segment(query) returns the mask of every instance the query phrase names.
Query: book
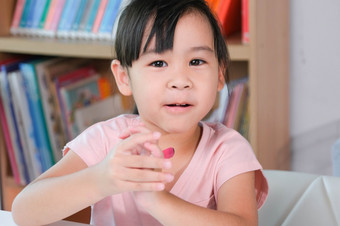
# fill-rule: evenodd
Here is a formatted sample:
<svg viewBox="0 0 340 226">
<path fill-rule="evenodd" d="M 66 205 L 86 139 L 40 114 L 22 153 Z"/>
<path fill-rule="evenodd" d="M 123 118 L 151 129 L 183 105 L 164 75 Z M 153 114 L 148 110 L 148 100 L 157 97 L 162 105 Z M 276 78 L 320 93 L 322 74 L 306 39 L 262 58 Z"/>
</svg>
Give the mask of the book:
<svg viewBox="0 0 340 226">
<path fill-rule="evenodd" d="M 27 171 L 29 179 L 28 178 L 27 183 L 31 182 L 36 178 L 43 172 L 41 162 L 41 157 L 39 153 L 38 148 L 35 143 L 34 126 L 32 119 L 29 113 L 29 109 L 27 99 L 23 98 L 26 94 L 24 88 L 24 83 L 20 71 L 14 71 L 9 74 L 8 79 L 12 91 L 14 110 L 15 108 L 15 113 L 18 124 L 20 137 L 21 142 L 24 148 L 24 154 L 25 162 L 27 166 Z"/>
<path fill-rule="evenodd" d="M 35 35 L 41 36 L 43 33 L 44 26 L 46 21 L 47 17 L 51 4 L 51 0 L 47 0 L 47 1 L 44 7 L 42 15 L 40 19 L 38 27 L 35 32 L 37 34 Z"/>
<path fill-rule="evenodd" d="M 23 30 L 23 34 L 26 35 L 28 35 L 31 29 L 33 24 L 33 20 L 35 13 L 35 8 L 37 4 L 38 0 L 31 0 L 31 2 L 29 10 L 28 9 L 25 25 Z"/>
<path fill-rule="evenodd" d="M 88 1 L 89 0 L 81 0 L 79 7 L 78 7 L 76 15 L 70 30 L 70 35 L 69 33 L 70 38 L 76 38 L 76 32 L 78 31 L 81 21 L 86 10 L 87 5 Z"/>
<path fill-rule="evenodd" d="M 15 35 L 19 34 L 19 28 L 20 22 L 23 12 L 24 7 L 26 2 L 26 0 L 17 0 L 15 8 L 15 11 L 12 20 L 10 29 L 10 33 L 13 35 Z"/>
<path fill-rule="evenodd" d="M 36 68 L 36 72 L 38 83 L 39 88 L 41 96 L 42 105 L 48 131 L 48 134 L 55 161 L 61 160 L 62 155 L 61 151 L 65 143 L 64 136 L 61 134 L 62 130 L 58 129 L 60 126 L 56 124 L 56 115 L 53 108 L 51 108 L 51 101 L 53 101 L 50 94 L 47 78 L 46 69 L 53 65 L 57 65 L 61 62 L 65 62 L 62 58 L 53 58 L 48 60 L 37 63 L 35 67 Z"/>
<path fill-rule="evenodd" d="M 79 6 L 80 2 L 80 0 L 75 0 L 71 1 L 66 1 L 61 17 L 56 34 L 58 38 L 65 38 L 67 37 L 69 33 L 74 20 L 76 14 L 76 10 Z"/>
<path fill-rule="evenodd" d="M 245 108 L 245 104 L 247 101 L 248 96 L 248 92 L 247 79 L 241 79 L 234 81 L 234 84 L 232 84 L 232 89 L 228 104 L 225 118 L 224 123 L 227 127 L 232 128 L 239 131 L 243 113 Z"/>
<path fill-rule="evenodd" d="M 24 5 L 22 15 L 20 21 L 19 26 L 17 30 L 17 34 L 19 35 L 23 35 L 24 34 L 29 13 L 33 3 L 34 3 L 33 0 L 26 0 Z"/>
<path fill-rule="evenodd" d="M 99 77 L 98 75 L 94 75 L 85 79 L 80 80 L 64 86 L 60 88 L 60 94 L 62 107 L 67 124 L 68 130 L 71 139 L 75 138 L 79 134 L 79 130 L 75 122 L 75 110 L 82 107 L 88 106 L 92 104 L 100 99 L 100 93 L 98 85 L 98 81 Z"/>
<path fill-rule="evenodd" d="M 109 0 L 108 5 L 105 11 L 102 22 L 101 24 L 97 35 L 99 39 L 108 40 L 110 40 L 112 37 L 112 33 L 114 24 L 119 12 L 121 4 L 121 0 Z"/>
<path fill-rule="evenodd" d="M 46 3 L 47 5 L 47 0 L 36 0 L 36 3 L 34 9 L 33 8 L 32 24 L 28 30 L 28 34 L 31 35 L 38 35 L 38 31 L 41 19 L 43 15 L 43 13 L 45 9 Z"/>
<path fill-rule="evenodd" d="M 242 0 L 241 12 L 242 16 L 242 42 L 245 43 L 249 43 L 250 39 L 249 34 L 249 0 Z"/>
<path fill-rule="evenodd" d="M 219 93 L 217 97 L 217 105 L 215 109 L 212 109 L 212 111 L 205 120 L 205 121 L 214 122 L 218 122 L 223 123 L 226 113 L 228 102 L 229 97 L 229 93 L 227 85 L 225 84 L 223 88 Z"/>
<path fill-rule="evenodd" d="M 57 0 L 57 1 L 55 4 L 54 11 L 51 12 L 51 20 L 49 20 L 47 21 L 45 26 L 44 27 L 44 35 L 50 37 L 54 37 L 56 34 L 60 20 L 60 19 L 62 16 L 63 11 L 66 1 L 67 0 Z"/>
<path fill-rule="evenodd" d="M 38 149 L 41 159 L 42 170 L 45 171 L 51 167 L 55 163 L 50 142 L 48 135 L 46 123 L 41 100 L 41 96 L 38 84 L 35 67 L 36 64 L 47 59 L 40 59 L 28 62 L 20 63 L 20 69 L 24 84 L 24 88 L 29 108 L 29 113 L 32 119 L 34 126 L 33 130 L 34 132 L 35 143 Z"/>
<path fill-rule="evenodd" d="M 108 1 L 109 0 L 101 0 L 96 14 L 92 29 L 91 37 L 94 38 L 96 33 L 98 33 L 99 29 L 101 23 L 105 12 L 107 7 Z M 109 9 L 112 10 L 112 9 L 113 8 Z"/>
<path fill-rule="evenodd" d="M 85 59 L 77 58 L 60 58 L 60 60 L 52 64 L 48 64 L 43 67 L 43 74 L 42 83 L 38 84 L 43 95 L 42 96 L 43 107 L 45 112 L 46 118 L 52 126 L 54 135 L 54 139 L 55 138 L 59 147 L 63 147 L 68 140 L 67 135 L 65 132 L 67 130 L 62 117 L 61 109 L 59 104 L 58 95 L 56 88 L 56 82 L 58 78 L 75 70 L 79 68 L 89 64 L 89 60 Z"/>
<path fill-rule="evenodd" d="M 98 101 L 90 105 L 82 107 L 75 109 L 75 122 L 79 134 L 87 128 L 95 123 L 106 120 L 119 115 L 130 112 L 123 109 L 122 104 L 122 100 L 120 94 L 116 94 L 103 99 Z"/>
<path fill-rule="evenodd" d="M 220 0 L 219 3 L 216 13 L 223 29 L 225 37 L 226 36 L 228 36 L 233 33 L 239 31 L 241 31 L 241 0 Z"/>
<path fill-rule="evenodd" d="M 8 74 L 14 71 L 18 70 L 19 66 L 20 58 L 14 60 L 9 63 L 1 65 L 0 82 L 0 94 L 4 110 L 4 114 L 6 119 L 9 132 L 9 135 L 11 139 L 12 148 L 8 148 L 8 153 L 11 165 L 14 175 L 15 179 L 18 184 L 26 184 L 28 180 L 27 167 L 24 157 L 24 147 L 22 143 L 21 143 L 18 125 L 18 122 L 16 118 L 13 100 L 12 95 L 12 91 L 9 85 Z"/>
<path fill-rule="evenodd" d="M 81 19 L 77 30 L 75 31 L 73 36 L 71 37 L 78 38 L 82 38 L 84 35 L 85 29 L 87 22 L 89 19 L 90 13 L 92 9 L 95 2 L 93 1 L 95 0 L 87 0 L 86 6 L 85 7 L 84 12 Z"/>
<path fill-rule="evenodd" d="M 81 33 L 81 38 L 88 39 L 91 35 L 92 28 L 97 14 L 100 3 L 101 0 L 94 0 L 94 2 L 91 9 L 89 13 L 88 19 L 85 24 L 84 30 Z"/>
</svg>

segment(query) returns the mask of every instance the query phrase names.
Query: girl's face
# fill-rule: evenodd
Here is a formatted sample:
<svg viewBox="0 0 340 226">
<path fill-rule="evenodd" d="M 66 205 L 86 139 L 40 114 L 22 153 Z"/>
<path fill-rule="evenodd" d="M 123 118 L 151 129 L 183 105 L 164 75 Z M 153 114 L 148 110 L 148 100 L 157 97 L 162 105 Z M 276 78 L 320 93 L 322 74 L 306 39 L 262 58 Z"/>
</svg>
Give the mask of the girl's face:
<svg viewBox="0 0 340 226">
<path fill-rule="evenodd" d="M 141 118 L 148 128 L 159 131 L 163 133 L 184 133 L 196 129 L 200 120 L 208 113 L 214 104 L 217 92 L 223 88 L 224 82 L 223 74 L 219 67 L 215 53 L 213 35 L 211 27 L 207 19 L 200 14 L 191 12 L 184 15 L 180 18 L 176 27 L 173 46 L 173 50 L 168 50 L 160 54 L 155 52 L 155 39 L 153 39 L 145 52 L 137 60 L 132 63 L 132 67 L 128 69 L 128 78 L 126 78 L 128 86 L 134 97 Z M 144 46 L 148 34 L 146 34 L 143 41 L 142 46 Z M 145 33 L 151 28 L 148 26 Z M 122 94 L 129 94 L 128 91 Z"/>
</svg>

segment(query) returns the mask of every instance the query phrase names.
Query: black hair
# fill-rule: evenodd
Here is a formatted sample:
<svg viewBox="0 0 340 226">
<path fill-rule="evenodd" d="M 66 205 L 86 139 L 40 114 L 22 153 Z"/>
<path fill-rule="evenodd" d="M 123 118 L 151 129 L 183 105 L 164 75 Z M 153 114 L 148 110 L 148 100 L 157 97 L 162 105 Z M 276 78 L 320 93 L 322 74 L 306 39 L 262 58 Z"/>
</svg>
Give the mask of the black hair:
<svg viewBox="0 0 340 226">
<path fill-rule="evenodd" d="M 220 66 L 224 71 L 224 76 L 227 83 L 229 80 L 229 56 L 226 43 L 223 37 L 220 24 L 204 0 L 132 0 L 122 12 L 119 21 L 115 38 L 115 51 L 116 57 L 124 67 L 132 67 L 132 62 L 138 59 L 140 55 L 141 47 L 145 29 L 147 24 L 151 20 L 153 20 L 153 25 L 142 52 L 146 50 L 152 38 L 155 36 L 156 40 L 156 52 L 159 53 L 173 48 L 173 43 L 175 30 L 177 23 L 181 16 L 188 12 L 197 12 L 205 15 L 209 22 L 213 32 L 215 53 Z"/>
</svg>

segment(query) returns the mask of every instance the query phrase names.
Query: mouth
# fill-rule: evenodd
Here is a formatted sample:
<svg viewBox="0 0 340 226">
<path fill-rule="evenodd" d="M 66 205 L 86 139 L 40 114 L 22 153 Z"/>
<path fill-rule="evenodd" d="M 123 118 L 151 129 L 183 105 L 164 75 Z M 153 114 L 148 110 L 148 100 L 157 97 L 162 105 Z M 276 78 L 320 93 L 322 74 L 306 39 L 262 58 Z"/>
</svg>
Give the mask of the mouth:
<svg viewBox="0 0 340 226">
<path fill-rule="evenodd" d="M 192 106 L 193 105 L 187 104 L 168 104 L 165 106 L 172 107 L 183 107 L 184 108 Z"/>
</svg>

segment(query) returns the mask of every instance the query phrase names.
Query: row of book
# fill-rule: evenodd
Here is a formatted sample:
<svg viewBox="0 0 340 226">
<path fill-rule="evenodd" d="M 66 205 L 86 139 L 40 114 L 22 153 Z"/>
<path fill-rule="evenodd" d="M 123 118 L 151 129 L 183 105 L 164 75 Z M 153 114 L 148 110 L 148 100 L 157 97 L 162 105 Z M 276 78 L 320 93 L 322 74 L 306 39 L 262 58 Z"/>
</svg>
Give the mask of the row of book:
<svg viewBox="0 0 340 226">
<path fill-rule="evenodd" d="M 108 119 L 117 115 L 131 112 L 132 105 L 120 95 L 114 92 L 114 87 L 108 76 L 112 77 L 109 70 L 101 71 L 87 59 L 39 57 L 17 57 L 0 61 L 0 119 L 10 163 L 15 180 L 19 184 L 25 185 L 34 179 L 61 158 L 63 146 L 87 127 L 96 122 Z"/>
<path fill-rule="evenodd" d="M 114 38 L 114 32 L 117 19 L 121 10 L 131 0 L 38 0 L 17 0 L 14 14 L 11 26 L 11 34 L 16 35 L 25 35 L 74 39 L 78 38 L 83 39 L 95 39 L 110 40 Z M 238 32 L 242 31 L 242 38 L 243 42 L 249 42 L 248 15 L 248 0 L 207 0 L 208 4 L 215 13 L 220 21 L 226 36 Z"/>
<path fill-rule="evenodd" d="M 12 35 L 24 35 L 50 37 L 66 38 L 95 39 L 109 40 L 112 38 L 113 28 L 121 8 L 125 5 L 128 0 L 17 0 L 10 30 Z"/>
<path fill-rule="evenodd" d="M 249 101 L 248 80 L 248 76 L 243 78 L 237 79 L 230 82 L 230 84 L 224 86 L 224 87 L 219 93 L 216 105 L 214 109 L 206 120 L 209 121 L 219 122 L 223 124 L 229 128 L 231 128 L 239 132 L 243 136 L 247 139 L 249 139 L 249 125 L 250 121 L 249 108 Z"/>
</svg>

